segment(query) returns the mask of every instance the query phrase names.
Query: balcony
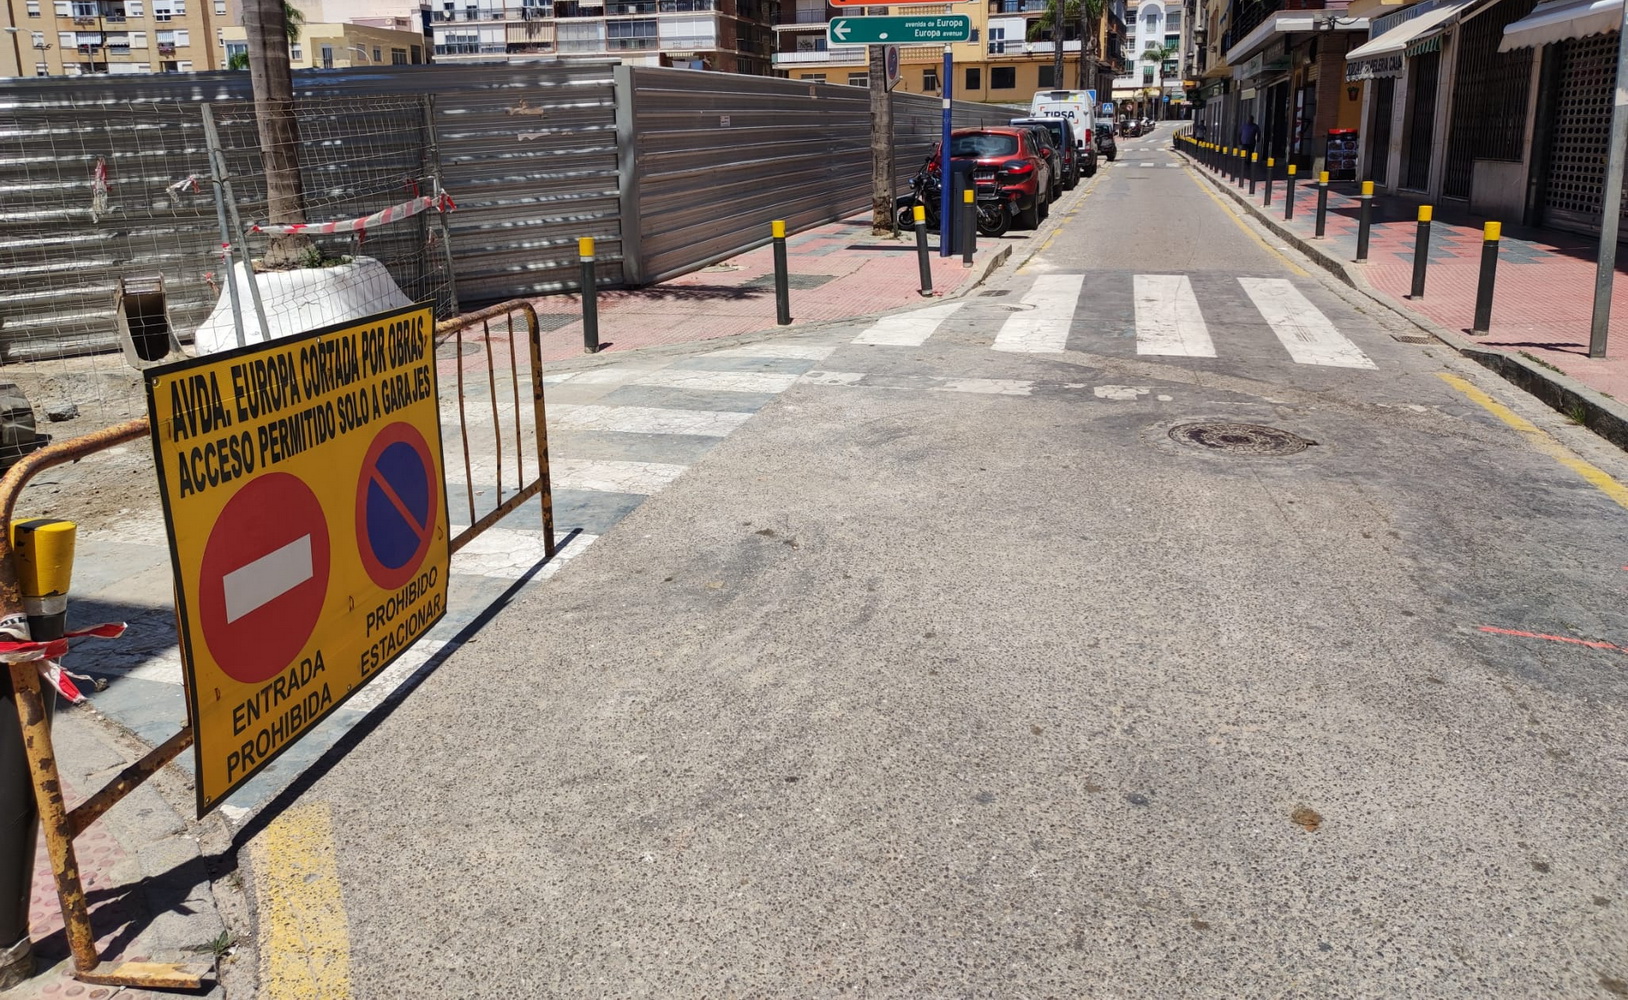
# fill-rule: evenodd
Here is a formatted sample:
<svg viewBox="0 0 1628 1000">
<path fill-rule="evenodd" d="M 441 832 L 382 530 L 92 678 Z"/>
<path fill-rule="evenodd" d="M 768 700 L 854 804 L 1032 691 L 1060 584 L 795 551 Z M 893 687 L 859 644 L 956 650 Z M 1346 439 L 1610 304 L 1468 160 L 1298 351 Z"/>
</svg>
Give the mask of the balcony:
<svg viewBox="0 0 1628 1000">
<path fill-rule="evenodd" d="M 659 48 L 659 39 L 655 37 L 622 37 L 620 38 L 608 38 L 606 44 L 608 50 L 613 52 L 626 51 L 640 51 L 653 50 Z"/>
<path fill-rule="evenodd" d="M 866 48 L 862 46 L 848 46 L 831 49 L 812 51 L 783 52 L 773 53 L 772 62 L 774 66 L 831 64 L 844 65 L 865 65 L 867 57 Z"/>
<path fill-rule="evenodd" d="M 172 42 L 161 42 L 157 44 L 157 49 L 160 56 L 173 56 L 176 51 L 176 45 Z"/>
</svg>

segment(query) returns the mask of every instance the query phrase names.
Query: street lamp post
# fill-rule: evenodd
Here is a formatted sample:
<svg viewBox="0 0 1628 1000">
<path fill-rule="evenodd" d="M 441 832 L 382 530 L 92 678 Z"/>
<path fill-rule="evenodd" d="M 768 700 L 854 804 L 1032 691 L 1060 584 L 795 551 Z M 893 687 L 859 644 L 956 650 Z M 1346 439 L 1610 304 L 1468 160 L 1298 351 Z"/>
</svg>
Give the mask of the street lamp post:
<svg viewBox="0 0 1628 1000">
<path fill-rule="evenodd" d="M 10 34 L 17 68 L 17 75 L 19 79 L 24 76 L 19 37 L 22 29 L 14 25 L 9 25 L 3 30 Z"/>
<path fill-rule="evenodd" d="M 348 50 L 359 53 L 368 60 L 369 64 L 374 64 L 374 60 L 370 55 L 362 46 L 348 46 Z"/>
</svg>

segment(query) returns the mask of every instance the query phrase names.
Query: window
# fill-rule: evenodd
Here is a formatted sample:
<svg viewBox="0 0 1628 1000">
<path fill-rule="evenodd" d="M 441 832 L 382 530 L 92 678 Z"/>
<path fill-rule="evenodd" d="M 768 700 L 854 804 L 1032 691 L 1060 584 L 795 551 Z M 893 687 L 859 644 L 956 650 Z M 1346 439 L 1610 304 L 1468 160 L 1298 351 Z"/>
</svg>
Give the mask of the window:
<svg viewBox="0 0 1628 1000">
<path fill-rule="evenodd" d="M 69 0 L 57 0 L 54 4 L 54 9 L 56 16 L 72 16 L 72 6 Z"/>
<path fill-rule="evenodd" d="M 1016 68 L 1011 66 L 991 67 L 991 89 L 1016 89 Z M 1042 82 L 1041 87 L 1049 86 Z M 1053 68 L 1048 66 L 1043 68 Z"/>
<path fill-rule="evenodd" d="M 184 60 L 178 62 L 176 65 L 179 72 L 184 72 L 189 73 L 193 71 L 193 62 Z"/>
<path fill-rule="evenodd" d="M 227 8 L 225 0 L 214 0 L 213 7 L 214 14 L 218 16 L 225 16 L 227 12 Z"/>
<path fill-rule="evenodd" d="M 41 9 L 40 0 L 27 0 L 26 6 L 27 16 L 33 18 L 41 17 Z"/>
<path fill-rule="evenodd" d="M 226 65 L 230 66 L 235 57 L 247 58 L 248 50 L 246 41 L 244 42 L 224 42 L 225 49 Z"/>
<path fill-rule="evenodd" d="M 323 45 L 320 50 L 321 54 L 321 67 L 325 69 L 332 69 L 334 66 L 334 48 L 330 45 Z"/>
<path fill-rule="evenodd" d="M 922 88 L 923 92 L 933 92 L 939 90 L 939 82 L 936 68 L 923 69 L 922 78 Z"/>
<path fill-rule="evenodd" d="M 175 12 L 175 0 L 153 0 L 153 20 L 160 22 L 170 22 Z"/>
<path fill-rule="evenodd" d="M 1172 33 L 1179 32 L 1181 24 L 1182 11 L 1177 8 L 1172 8 L 1166 15 L 1165 26 L 1165 30 Z"/>
<path fill-rule="evenodd" d="M 129 32 L 129 46 L 134 49 L 144 49 L 148 48 L 147 32 Z"/>
<path fill-rule="evenodd" d="M 802 79 L 807 82 L 824 84 L 828 81 L 825 73 L 812 73 L 805 75 Z"/>
<path fill-rule="evenodd" d="M 77 45 L 77 35 L 73 32 L 59 32 L 59 38 L 58 45 L 61 49 L 68 50 L 74 49 Z"/>
<path fill-rule="evenodd" d="M 869 73 L 849 73 L 847 80 L 848 86 L 861 87 L 869 87 Z"/>
<path fill-rule="evenodd" d="M 45 63 L 36 63 L 36 76 L 43 77 L 49 76 L 49 66 Z"/>
<path fill-rule="evenodd" d="M 972 67 L 965 70 L 964 81 L 964 90 L 968 92 L 976 91 L 982 89 L 981 74 L 981 69 L 977 67 Z"/>
<path fill-rule="evenodd" d="M 174 31 L 174 44 L 179 47 L 186 47 L 190 45 L 190 37 L 189 30 L 183 29 Z"/>
<path fill-rule="evenodd" d="M 31 33 L 31 43 L 33 48 L 43 51 L 46 45 L 44 32 L 36 31 Z"/>
<path fill-rule="evenodd" d="M 381 62 L 381 50 L 377 47 L 373 47 L 371 55 L 371 61 L 375 66 Z"/>
<path fill-rule="evenodd" d="M 1037 86 L 1042 89 L 1051 88 L 1057 86 L 1055 75 L 1055 65 L 1051 63 L 1046 63 L 1038 66 L 1038 71 Z"/>
<path fill-rule="evenodd" d="M 94 2 L 84 2 L 81 0 L 72 3 L 72 13 L 75 18 L 96 18 L 99 14 L 98 5 Z"/>
<path fill-rule="evenodd" d="M 400 48 L 391 48 L 391 65 L 408 65 L 408 54 L 406 49 Z"/>
<path fill-rule="evenodd" d="M 296 42 L 289 45 L 289 59 L 294 62 L 302 61 L 304 57 L 302 44 Z"/>
<path fill-rule="evenodd" d="M 422 51 L 420 46 L 415 45 L 410 47 L 410 51 L 411 64 L 416 65 L 421 64 L 422 60 Z"/>
<path fill-rule="evenodd" d="M 975 27 L 971 29 L 969 41 L 972 43 L 977 43 L 980 39 L 980 30 Z"/>
<path fill-rule="evenodd" d="M 1006 50 L 1005 35 L 1005 27 L 992 27 L 989 30 L 988 50 L 990 54 L 1004 54 Z"/>
<path fill-rule="evenodd" d="M 144 6 L 142 0 L 126 0 L 125 6 L 127 16 L 133 18 L 144 17 Z"/>
</svg>

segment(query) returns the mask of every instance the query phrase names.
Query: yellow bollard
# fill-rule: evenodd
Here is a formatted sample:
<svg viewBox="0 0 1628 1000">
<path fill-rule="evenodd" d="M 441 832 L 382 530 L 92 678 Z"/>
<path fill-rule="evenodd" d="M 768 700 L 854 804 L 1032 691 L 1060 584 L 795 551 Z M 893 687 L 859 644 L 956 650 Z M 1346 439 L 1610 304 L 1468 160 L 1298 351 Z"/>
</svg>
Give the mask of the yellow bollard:
<svg viewBox="0 0 1628 1000">
<path fill-rule="evenodd" d="M 12 522 L 11 529 L 15 566 L 32 639 L 60 638 L 64 629 L 68 594 L 74 557 L 77 526 L 71 521 L 48 518 L 36 518 Z"/>
</svg>

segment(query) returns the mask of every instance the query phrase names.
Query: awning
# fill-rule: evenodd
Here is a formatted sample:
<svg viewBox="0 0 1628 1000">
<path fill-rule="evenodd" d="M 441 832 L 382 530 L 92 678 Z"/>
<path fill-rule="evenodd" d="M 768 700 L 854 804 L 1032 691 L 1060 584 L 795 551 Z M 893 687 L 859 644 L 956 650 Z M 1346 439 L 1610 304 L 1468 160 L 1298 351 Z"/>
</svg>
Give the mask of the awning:
<svg viewBox="0 0 1628 1000">
<path fill-rule="evenodd" d="M 1479 0 L 1449 0 L 1437 3 L 1424 12 L 1391 27 L 1348 52 L 1346 78 L 1348 82 L 1401 76 L 1405 66 L 1405 57 L 1422 53 L 1439 44 L 1440 34 L 1448 23 Z"/>
<path fill-rule="evenodd" d="M 1206 80 L 1213 80 L 1225 78 L 1230 78 L 1232 71 L 1232 66 L 1224 59 L 1217 64 L 1209 68 L 1201 75 L 1201 79 Z"/>
<path fill-rule="evenodd" d="M 1611 32 L 1620 29 L 1623 0 L 1548 0 L 1539 5 L 1526 17 L 1506 26 L 1499 48 L 1500 53 Z"/>
</svg>

